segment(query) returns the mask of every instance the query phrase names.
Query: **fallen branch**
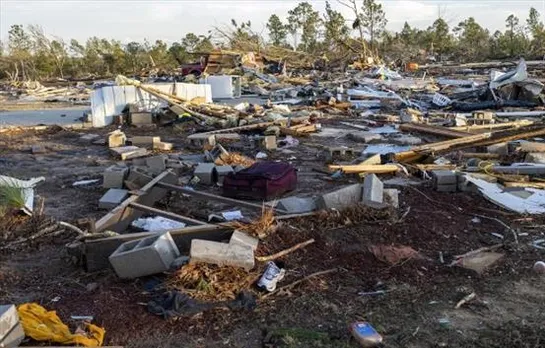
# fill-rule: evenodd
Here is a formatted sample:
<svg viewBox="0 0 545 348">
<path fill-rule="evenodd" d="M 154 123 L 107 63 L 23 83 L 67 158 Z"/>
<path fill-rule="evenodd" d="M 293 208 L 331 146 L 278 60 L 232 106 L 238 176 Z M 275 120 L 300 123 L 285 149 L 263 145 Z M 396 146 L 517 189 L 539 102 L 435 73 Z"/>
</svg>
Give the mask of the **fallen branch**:
<svg viewBox="0 0 545 348">
<path fill-rule="evenodd" d="M 477 214 L 473 214 L 473 215 L 478 217 L 495 221 L 499 223 L 505 227 L 507 229 L 512 232 L 514 239 L 517 245 L 519 243 L 518 241 L 518 237 L 516 231 L 515 231 L 509 226 L 500 220 L 496 218 L 490 217 L 483 215 Z"/>
<path fill-rule="evenodd" d="M 292 288 L 301 283 L 312 278 L 323 275 L 331 273 L 338 271 L 338 268 L 333 268 L 335 269 L 331 269 L 314 273 L 311 274 L 307 276 L 292 283 L 282 287 L 270 293 L 263 296 L 262 295 L 262 299 L 264 299 L 268 297 L 281 291 L 283 291 Z"/>
<path fill-rule="evenodd" d="M 315 240 L 314 239 L 310 239 L 306 241 L 298 244 L 292 247 L 279 252 L 272 255 L 267 256 L 257 257 L 256 258 L 257 261 L 264 262 L 274 260 L 284 256 L 290 253 L 306 246 L 315 242 Z"/>
</svg>

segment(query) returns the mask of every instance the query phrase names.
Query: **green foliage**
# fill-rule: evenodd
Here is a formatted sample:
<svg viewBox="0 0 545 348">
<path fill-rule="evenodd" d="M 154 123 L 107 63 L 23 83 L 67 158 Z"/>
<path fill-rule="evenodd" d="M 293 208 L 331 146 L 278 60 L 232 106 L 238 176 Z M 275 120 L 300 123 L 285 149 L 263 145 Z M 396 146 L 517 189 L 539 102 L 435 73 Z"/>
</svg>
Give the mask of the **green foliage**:
<svg viewBox="0 0 545 348">
<path fill-rule="evenodd" d="M 338 4 L 351 10 L 354 15 L 349 21 L 326 0 L 325 13 L 320 14 L 309 1 L 299 3 L 289 11 L 285 22 L 276 14 L 271 14 L 266 25 L 269 43 L 276 46 L 287 47 L 327 59 L 355 55 L 363 58 L 371 52 L 388 61 L 400 59 L 422 61 L 428 56 L 459 61 L 478 61 L 490 59 L 504 59 L 524 56 L 530 59 L 542 59 L 545 55 L 545 26 L 537 9 L 531 8 L 526 20 L 522 20 L 513 15 L 507 16 L 505 29 L 491 34 L 472 17 L 465 19 L 452 29 L 443 18 L 437 18 L 425 29 L 414 28 L 407 22 L 399 32 L 386 31 L 387 18 L 382 6 L 377 0 L 337 0 Z M 24 26 L 16 24 L 9 29 L 7 39 L 0 47 L 0 77 L 13 80 L 44 79 L 60 77 L 110 76 L 117 74 L 136 74 L 148 70 L 168 71 L 181 64 L 197 61 L 200 53 L 211 52 L 214 48 L 211 36 L 188 33 L 178 41 L 169 45 L 162 40 L 124 43 L 106 38 L 90 37 L 84 42 L 63 39 L 46 34 L 39 26 Z M 222 48 L 241 51 L 256 50 L 263 46 L 264 40 L 253 30 L 251 21 L 238 22 L 233 19 L 226 30 L 215 29 L 223 39 Z M 288 35 L 294 43 L 288 46 Z"/>
<path fill-rule="evenodd" d="M 22 209 L 25 205 L 25 200 L 23 192 L 23 189 L 15 185 L 4 184 L 0 186 L 0 209 L 4 211 L 8 211 L 12 209 Z"/>
<path fill-rule="evenodd" d="M 270 16 L 270 17 L 266 25 L 269 35 L 272 44 L 276 46 L 283 46 L 286 44 L 286 40 L 288 31 L 286 25 L 283 24 L 279 17 L 275 14 Z"/>
<path fill-rule="evenodd" d="M 314 10 L 311 4 L 307 2 L 301 2 L 293 9 L 288 12 L 288 30 L 294 40 L 294 47 L 302 51 L 309 52 L 316 48 L 318 41 L 318 35 L 321 28 L 322 22 L 319 15 L 319 12 Z M 298 40 L 300 37 L 300 43 Z"/>
<path fill-rule="evenodd" d="M 375 0 L 363 0 L 363 4 L 361 8 L 362 12 L 359 17 L 359 25 L 363 27 L 370 38 L 370 43 L 373 48 L 375 41 L 385 29 L 387 22 L 386 18 L 385 13 L 382 8 L 382 4 L 377 3 Z"/>
</svg>

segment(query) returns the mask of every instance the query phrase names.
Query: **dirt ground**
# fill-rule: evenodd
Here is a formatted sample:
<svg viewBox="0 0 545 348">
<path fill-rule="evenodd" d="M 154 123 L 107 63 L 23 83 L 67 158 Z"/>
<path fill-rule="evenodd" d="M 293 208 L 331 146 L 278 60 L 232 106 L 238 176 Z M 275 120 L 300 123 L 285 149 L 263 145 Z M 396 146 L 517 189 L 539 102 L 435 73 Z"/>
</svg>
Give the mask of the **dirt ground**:
<svg viewBox="0 0 545 348">
<path fill-rule="evenodd" d="M 265 256 L 313 237 L 316 242 L 283 258 L 288 275 L 278 286 L 287 285 L 312 273 L 332 269 L 337 271 L 310 279 L 284 292 L 260 299 L 254 311 L 213 310 L 191 317 L 168 321 L 150 314 L 145 307 L 153 292 L 149 286 L 169 278 L 168 274 L 122 282 L 111 270 L 88 273 L 67 261 L 62 247 L 72 236 L 68 235 L 41 242 L 34 242 L 19 251 L 0 254 L 0 303 L 36 302 L 58 313 L 67 324 L 71 315 L 92 315 L 95 323 L 106 328 L 106 345 L 123 345 L 127 347 L 357 347 L 348 330 L 350 323 L 359 320 L 369 321 L 384 337 L 384 347 L 414 348 L 437 347 L 513 347 L 536 348 L 545 346 L 545 277 L 535 274 L 531 268 L 535 261 L 545 259 L 544 252 L 532 247 L 529 243 L 543 237 L 543 217 L 520 216 L 503 211 L 475 193 L 436 193 L 425 184 L 413 187 L 400 187 L 400 210 L 390 217 L 377 217 L 372 214 L 343 213 L 340 217 L 321 215 L 284 222 L 275 233 L 262 242 L 257 254 Z M 72 187 L 74 181 L 100 178 L 105 168 L 116 162 L 106 147 L 81 142 L 78 137 L 87 132 L 105 134 L 108 130 L 68 130 L 54 128 L 47 131 L 0 134 L 0 174 L 25 179 L 44 175 L 46 181 L 37 187 L 36 194 L 44 198 L 44 215 L 63 221 L 71 222 L 84 217 L 98 218 L 104 214 L 96 205 L 104 190 L 100 186 Z M 356 181 L 353 177 L 335 181 L 312 168 L 323 168 L 323 161 L 317 160 L 318 149 L 307 144 L 313 142 L 333 143 L 337 140 L 312 138 L 289 150 L 295 153 L 278 151 L 271 157 L 285 160 L 293 156 L 293 163 L 300 169 L 297 195 L 310 196 Z M 454 256 L 503 241 L 490 233 L 505 235 L 500 252 L 505 256 L 483 275 L 458 267 L 448 267 Z M 391 265 L 377 260 L 368 247 L 378 244 L 411 246 L 424 257 Z M 174 143 L 176 152 L 192 153 L 186 146 L 183 134 L 164 128 L 154 131 L 126 129 L 127 136 L 152 134 Z M 511 226 L 518 234 L 518 244 L 504 226 L 495 220 L 484 218 L 475 219 L 474 214 L 498 219 Z M 457 302 L 473 290 L 477 295 L 477 299 L 455 310 Z M 172 210 L 186 213 L 195 202 L 189 200 L 177 203 Z M 36 143 L 47 147 L 46 154 L 33 155 L 28 148 Z M 371 296 L 357 293 L 386 289 L 386 294 Z M 7 243 L 12 236 L 4 229 L 0 243 Z M 201 202 L 204 208 L 213 211 L 214 206 L 207 202 Z M 439 262 L 441 252 L 445 263 Z"/>
</svg>

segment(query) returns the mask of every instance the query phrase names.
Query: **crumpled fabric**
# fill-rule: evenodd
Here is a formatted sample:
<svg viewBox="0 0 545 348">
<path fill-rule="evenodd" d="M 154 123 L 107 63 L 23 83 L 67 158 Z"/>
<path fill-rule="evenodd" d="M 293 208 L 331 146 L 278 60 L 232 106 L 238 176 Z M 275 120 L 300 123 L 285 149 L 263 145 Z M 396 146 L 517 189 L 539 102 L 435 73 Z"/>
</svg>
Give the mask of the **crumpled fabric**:
<svg viewBox="0 0 545 348">
<path fill-rule="evenodd" d="M 18 314 L 26 336 L 30 337 L 37 341 L 48 341 L 63 344 L 67 344 L 90 347 L 102 346 L 105 333 L 105 329 L 92 324 L 86 324 L 86 328 L 88 332 L 88 337 L 81 334 L 72 334 L 67 325 L 65 325 L 57 315 L 55 311 L 48 311 L 43 307 L 35 303 L 29 303 L 18 306 Z"/>
<path fill-rule="evenodd" d="M 171 291 L 168 291 L 148 302 L 148 311 L 154 314 L 161 316 L 165 319 L 186 316 L 191 316 L 218 307 L 226 307 L 232 310 L 244 309 L 245 310 L 253 310 L 256 306 L 256 301 L 254 296 L 248 291 L 243 291 L 237 295 L 235 299 L 231 301 L 227 301 L 211 303 L 205 303 L 195 300 L 185 293 L 175 290 Z"/>
</svg>

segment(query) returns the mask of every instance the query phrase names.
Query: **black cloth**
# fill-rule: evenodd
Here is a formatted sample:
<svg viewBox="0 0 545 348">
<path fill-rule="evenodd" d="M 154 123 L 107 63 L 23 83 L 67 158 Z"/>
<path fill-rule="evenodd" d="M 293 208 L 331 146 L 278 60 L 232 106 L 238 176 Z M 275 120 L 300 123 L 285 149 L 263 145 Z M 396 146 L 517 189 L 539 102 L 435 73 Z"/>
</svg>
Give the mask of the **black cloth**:
<svg viewBox="0 0 545 348">
<path fill-rule="evenodd" d="M 248 291 L 243 291 L 237 295 L 235 299 L 231 301 L 216 302 L 208 303 L 195 300 L 185 293 L 174 290 L 160 295 L 148 302 L 148 311 L 154 314 L 161 316 L 165 319 L 186 316 L 191 316 L 218 307 L 226 307 L 232 310 L 253 310 L 256 306 L 256 301 L 254 296 Z"/>
</svg>

